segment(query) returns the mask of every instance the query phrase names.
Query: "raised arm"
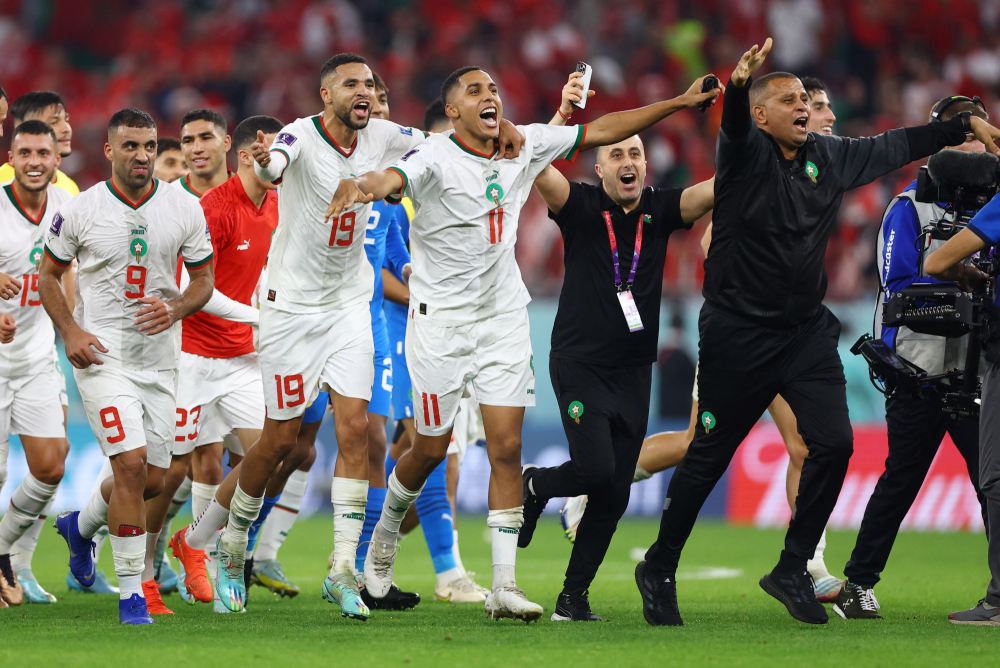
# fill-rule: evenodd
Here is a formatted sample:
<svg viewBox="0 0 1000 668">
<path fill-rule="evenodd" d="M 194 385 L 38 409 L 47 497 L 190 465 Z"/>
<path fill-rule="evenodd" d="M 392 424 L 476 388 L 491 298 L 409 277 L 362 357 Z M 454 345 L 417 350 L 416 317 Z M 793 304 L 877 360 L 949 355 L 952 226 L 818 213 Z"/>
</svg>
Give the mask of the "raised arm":
<svg viewBox="0 0 1000 668">
<path fill-rule="evenodd" d="M 402 191 L 406 185 L 402 173 L 396 169 L 391 168 L 376 172 L 369 172 L 353 179 L 346 179 L 341 181 L 327 210 L 323 222 L 338 218 L 341 213 L 356 203 L 365 203 L 383 199 L 394 193 Z"/>
<path fill-rule="evenodd" d="M 660 102 L 637 109 L 607 114 L 586 125 L 586 130 L 580 151 L 616 143 L 645 130 L 659 121 L 684 108 L 694 108 L 709 100 L 714 102 L 725 88 L 721 86 L 706 93 L 701 92 L 704 76 L 693 83 L 685 93 L 673 99 Z"/>
<path fill-rule="evenodd" d="M 62 265 L 55 263 L 47 253 L 43 256 L 39 271 L 38 291 L 44 308 L 63 338 L 67 357 L 76 368 L 85 369 L 92 364 L 103 365 L 92 349 L 105 353 L 109 352 L 95 336 L 83 330 L 74 320 L 69 310 L 62 287 L 62 281 L 69 267 L 69 263 Z"/>
<path fill-rule="evenodd" d="M 681 196 L 680 203 L 681 215 L 684 222 L 689 224 L 696 221 L 713 209 L 714 205 L 714 192 L 715 176 L 705 181 L 684 189 Z"/>
</svg>

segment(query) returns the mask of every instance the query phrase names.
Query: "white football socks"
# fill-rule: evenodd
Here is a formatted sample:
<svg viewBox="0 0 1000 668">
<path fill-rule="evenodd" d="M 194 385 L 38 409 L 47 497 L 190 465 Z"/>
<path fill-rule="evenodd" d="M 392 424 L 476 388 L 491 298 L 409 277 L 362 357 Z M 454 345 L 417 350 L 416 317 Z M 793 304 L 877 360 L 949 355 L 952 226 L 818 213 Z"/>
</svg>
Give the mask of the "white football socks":
<svg viewBox="0 0 1000 668">
<path fill-rule="evenodd" d="M 31 527 L 45 507 L 55 495 L 59 484 L 51 485 L 43 483 L 34 478 L 29 472 L 12 494 L 8 510 L 0 522 L 0 554 L 9 554 L 15 542 Z"/>
<path fill-rule="evenodd" d="M 189 546 L 195 549 L 209 549 L 215 547 L 215 540 L 219 532 L 227 523 L 230 511 L 222 506 L 217 500 L 213 498 L 206 509 L 202 512 L 188 529 L 185 535 L 185 539 Z"/>
<path fill-rule="evenodd" d="M 274 507 L 261 528 L 255 553 L 255 562 L 277 559 L 278 552 L 294 523 L 301 507 L 308 483 L 309 472 L 296 470 L 290 475 L 282 492 L 280 500 Z"/>
<path fill-rule="evenodd" d="M 49 500 L 37 519 L 14 544 L 10 554 L 12 569 L 16 572 L 25 569 L 31 569 L 31 562 L 42 530 L 52 511 L 54 498 Z"/>
<path fill-rule="evenodd" d="M 518 537 L 520 529 L 523 524 L 523 505 L 515 508 L 499 510 L 489 510 L 487 524 L 491 531 L 492 546 L 493 576 L 492 590 L 507 586 L 516 586 L 515 569 Z"/>
<path fill-rule="evenodd" d="M 99 484 L 94 491 L 86 507 L 80 512 L 78 520 L 78 525 L 81 536 L 85 538 L 93 538 L 100 528 L 107 524 L 108 510 L 108 502 L 104 498 Z"/>
<path fill-rule="evenodd" d="M 121 537 L 115 536 L 109 536 L 112 549 L 115 571 L 119 583 L 120 599 L 128 599 L 134 594 L 144 597 L 141 585 L 145 559 L 146 545 L 147 538 L 145 534 Z"/>
<path fill-rule="evenodd" d="M 233 554 L 244 554 L 248 542 L 248 532 L 250 527 L 257 518 L 263 503 L 263 497 L 252 497 L 246 494 L 237 482 L 236 489 L 230 505 L 229 519 L 223 532 L 221 540 L 222 549 Z"/>
<path fill-rule="evenodd" d="M 331 497 L 334 513 L 334 540 L 333 561 L 330 574 L 347 573 L 354 574 L 354 567 L 358 545 L 364 524 L 369 482 L 364 480 L 334 477 L 331 490 Z"/>
<path fill-rule="evenodd" d="M 193 482 L 191 488 L 192 513 L 195 520 L 197 521 L 209 506 L 213 499 L 220 485 L 215 485 Z M 224 522 L 218 526 L 223 526 Z"/>
<path fill-rule="evenodd" d="M 394 469 L 387 481 L 387 490 L 386 497 L 379 522 L 383 529 L 392 534 L 398 534 L 401 523 L 408 509 L 419 495 L 423 488 L 415 491 L 406 489 L 398 479 Z"/>
<path fill-rule="evenodd" d="M 815 580 L 819 580 L 830 575 L 824 560 L 824 553 L 826 545 L 826 529 L 824 528 L 812 559 L 808 560 L 807 565 L 808 572 L 812 575 Z"/>
<path fill-rule="evenodd" d="M 144 561 L 142 573 L 140 582 L 146 582 L 154 579 L 155 575 L 155 562 L 154 558 L 157 541 L 161 532 L 147 532 L 145 535 L 146 540 L 145 544 Z"/>
</svg>

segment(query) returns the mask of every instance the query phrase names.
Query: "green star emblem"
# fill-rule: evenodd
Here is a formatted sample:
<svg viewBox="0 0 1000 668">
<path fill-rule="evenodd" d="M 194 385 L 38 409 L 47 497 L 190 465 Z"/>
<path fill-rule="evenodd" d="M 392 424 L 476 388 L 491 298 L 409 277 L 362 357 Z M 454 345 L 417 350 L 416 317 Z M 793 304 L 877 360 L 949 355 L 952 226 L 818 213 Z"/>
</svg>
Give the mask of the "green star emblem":
<svg viewBox="0 0 1000 668">
<path fill-rule="evenodd" d="M 713 414 L 705 410 L 702 414 L 701 421 L 705 429 L 707 435 L 710 431 L 710 430 L 716 426 L 716 420 Z"/>
<path fill-rule="evenodd" d="M 148 246 L 144 240 L 136 238 L 130 241 L 129 250 L 129 254 L 135 256 L 137 263 L 147 252 Z"/>
<path fill-rule="evenodd" d="M 31 261 L 36 267 L 39 266 L 43 255 L 43 251 L 41 247 L 36 247 L 31 250 L 30 257 Z"/>
<path fill-rule="evenodd" d="M 578 401 L 573 401 L 569 406 L 567 411 L 570 417 L 574 419 L 577 424 L 580 424 L 580 419 L 584 412 L 584 407 L 582 403 Z"/>
<path fill-rule="evenodd" d="M 816 183 L 819 173 L 817 166 L 811 161 L 806 163 L 805 170 L 806 175 L 810 178 L 813 183 Z"/>
<path fill-rule="evenodd" d="M 502 186 L 496 182 L 487 186 L 486 195 L 487 200 L 498 205 L 504 194 Z"/>
</svg>

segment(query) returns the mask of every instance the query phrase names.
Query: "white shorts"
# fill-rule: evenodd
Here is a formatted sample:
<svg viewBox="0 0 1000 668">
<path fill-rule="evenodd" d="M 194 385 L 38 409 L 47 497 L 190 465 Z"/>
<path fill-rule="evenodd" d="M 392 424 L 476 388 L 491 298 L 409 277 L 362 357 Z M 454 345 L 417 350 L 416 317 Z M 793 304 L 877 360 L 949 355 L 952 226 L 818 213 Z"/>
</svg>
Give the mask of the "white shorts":
<svg viewBox="0 0 1000 668">
<path fill-rule="evenodd" d="M 93 365 L 86 369 L 74 369 L 74 374 L 91 427 L 99 442 L 104 455 L 109 457 L 145 446 L 148 465 L 169 468 L 175 428 L 175 393 L 177 378 L 177 370 L 134 370 L 106 364 L 102 366 Z"/>
<path fill-rule="evenodd" d="M 178 401 L 173 456 L 191 453 L 195 447 L 223 441 L 223 437 L 235 429 L 262 429 L 265 415 L 263 387 L 260 368 L 256 352 L 232 358 L 212 358 L 182 352 L 178 385 Z"/>
<path fill-rule="evenodd" d="M 260 317 L 260 362 L 262 370 L 267 417 L 277 420 L 289 420 L 303 415 L 307 407 L 321 390 L 335 392 L 342 396 L 370 401 L 375 374 L 373 338 L 369 302 L 363 302 L 347 306 L 332 312 L 304 314 L 286 312 L 270 307 L 265 300 Z"/>
<path fill-rule="evenodd" d="M 446 327 L 433 325 L 412 313 L 408 319 L 406 338 L 406 356 L 413 388 L 413 401 L 416 427 L 420 434 L 435 436 L 448 433 L 453 427 L 467 383 L 472 382 L 479 404 L 498 406 L 526 407 L 535 405 L 535 383 L 529 321 L 526 307 L 467 325 Z"/>
<path fill-rule="evenodd" d="M 64 424 L 63 401 L 65 394 L 65 379 L 59 366 L 58 358 L 54 358 L 53 362 L 44 364 L 37 374 L 8 378 L 0 377 L 0 428 L 5 438 L 8 433 L 40 438 L 62 438 L 67 435 Z"/>
</svg>

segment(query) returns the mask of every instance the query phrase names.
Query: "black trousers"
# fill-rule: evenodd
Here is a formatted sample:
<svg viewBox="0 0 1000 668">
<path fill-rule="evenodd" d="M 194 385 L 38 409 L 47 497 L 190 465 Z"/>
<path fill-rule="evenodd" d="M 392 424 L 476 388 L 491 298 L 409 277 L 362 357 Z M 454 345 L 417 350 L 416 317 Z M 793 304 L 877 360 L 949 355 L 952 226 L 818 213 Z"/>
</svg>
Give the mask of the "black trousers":
<svg viewBox="0 0 1000 668">
<path fill-rule="evenodd" d="M 964 459 L 981 505 L 984 525 L 988 524 L 986 517 L 986 506 L 979 484 L 979 419 L 956 420 L 943 413 L 938 402 L 907 396 L 886 399 L 886 412 L 889 450 L 885 468 L 867 505 L 855 547 L 844 571 L 847 578 L 858 584 L 874 586 L 880 579 L 901 524 L 917 496 L 946 432 L 950 435 Z"/>
<path fill-rule="evenodd" d="M 550 359 L 550 372 L 570 450 L 570 460 L 559 466 L 536 470 L 531 479 L 534 492 L 540 498 L 567 497 L 589 495 L 587 507 L 579 525 L 564 583 L 563 593 L 581 594 L 590 586 L 603 560 L 619 521 L 627 508 L 636 465 L 647 428 L 651 385 L 651 365 L 623 367 L 607 367 L 561 359 Z"/>
<path fill-rule="evenodd" d="M 804 571 L 839 496 L 853 449 L 853 436 L 846 399 L 846 380 L 837 347 L 841 324 L 825 306 L 810 320 L 792 329 L 770 329 L 706 303 L 699 317 L 700 332 L 699 415 L 695 438 L 669 483 L 658 539 L 648 551 L 646 573 L 657 578 L 674 577 L 682 549 L 694 525 L 702 505 L 730 463 L 735 451 L 778 393 L 788 402 L 798 421 L 798 429 L 809 449 L 802 471 L 797 501 L 790 521 L 777 571 Z"/>
</svg>

